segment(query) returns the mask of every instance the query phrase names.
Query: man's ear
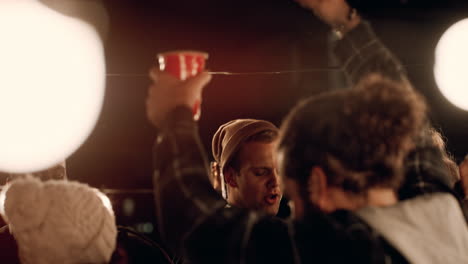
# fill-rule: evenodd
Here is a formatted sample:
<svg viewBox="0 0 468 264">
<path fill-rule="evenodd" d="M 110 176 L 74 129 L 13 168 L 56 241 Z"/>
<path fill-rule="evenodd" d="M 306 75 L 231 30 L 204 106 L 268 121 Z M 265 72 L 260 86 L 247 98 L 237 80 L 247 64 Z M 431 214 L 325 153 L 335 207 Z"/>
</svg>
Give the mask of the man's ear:
<svg viewBox="0 0 468 264">
<path fill-rule="evenodd" d="M 307 186 L 309 194 L 309 202 L 316 205 L 320 208 L 324 208 L 327 197 L 326 198 L 327 192 L 327 179 L 325 173 L 321 167 L 315 166 L 311 169 L 308 181 Z"/>
<path fill-rule="evenodd" d="M 237 174 L 235 170 L 233 168 L 229 167 L 225 169 L 223 173 L 225 182 L 229 187 L 234 187 L 234 188 L 238 187 L 236 174 Z"/>
</svg>

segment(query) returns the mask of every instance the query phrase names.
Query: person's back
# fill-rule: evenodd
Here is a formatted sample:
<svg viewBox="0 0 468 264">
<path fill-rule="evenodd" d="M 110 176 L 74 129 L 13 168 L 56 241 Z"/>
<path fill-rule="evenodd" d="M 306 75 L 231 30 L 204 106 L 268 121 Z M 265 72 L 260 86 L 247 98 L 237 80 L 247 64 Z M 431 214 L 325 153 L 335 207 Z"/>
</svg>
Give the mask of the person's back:
<svg viewBox="0 0 468 264">
<path fill-rule="evenodd" d="M 392 207 L 382 208 L 368 208 L 358 211 L 358 215 L 363 219 L 411 263 L 466 263 L 468 260 L 468 253 L 465 248 L 468 248 L 468 231 L 463 213 L 457 200 L 453 195 L 446 193 L 435 193 L 433 194 L 419 196 L 415 198 L 403 201 Z"/>
</svg>

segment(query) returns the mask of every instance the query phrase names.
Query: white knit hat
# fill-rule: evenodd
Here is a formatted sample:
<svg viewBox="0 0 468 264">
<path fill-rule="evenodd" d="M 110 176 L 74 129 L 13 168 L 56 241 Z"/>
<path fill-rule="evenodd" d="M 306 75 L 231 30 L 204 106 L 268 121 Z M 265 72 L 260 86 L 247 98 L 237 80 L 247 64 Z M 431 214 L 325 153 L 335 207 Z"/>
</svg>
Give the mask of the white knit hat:
<svg viewBox="0 0 468 264">
<path fill-rule="evenodd" d="M 3 189 L 0 195 L 0 212 L 8 223 L 11 231 L 17 242 L 19 251 L 19 256 L 22 263 L 48 264 L 61 263 L 108 263 L 116 245 L 117 232 L 114 215 L 108 198 L 96 189 L 77 182 L 54 180 L 43 182 L 31 177 L 13 181 Z"/>
</svg>

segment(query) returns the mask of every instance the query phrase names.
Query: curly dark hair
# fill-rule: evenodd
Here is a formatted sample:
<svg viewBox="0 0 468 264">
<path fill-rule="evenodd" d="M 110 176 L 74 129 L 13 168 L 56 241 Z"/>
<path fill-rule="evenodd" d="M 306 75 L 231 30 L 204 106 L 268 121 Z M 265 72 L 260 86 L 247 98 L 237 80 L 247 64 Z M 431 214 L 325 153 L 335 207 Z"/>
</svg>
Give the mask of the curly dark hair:
<svg viewBox="0 0 468 264">
<path fill-rule="evenodd" d="M 426 119 L 426 105 L 422 97 L 411 86 L 408 82 L 398 82 L 386 79 L 380 75 L 374 74 L 362 79 L 353 89 L 341 90 L 314 96 L 299 103 L 286 117 L 281 128 L 278 149 L 283 155 L 283 161 L 280 169 L 283 175 L 297 181 L 300 188 L 301 196 L 308 197 L 307 184 L 312 166 L 320 166 L 326 172 L 328 184 L 342 189 L 357 195 L 364 195 L 369 188 L 382 187 L 398 188 L 402 181 L 403 176 L 402 169 L 403 159 L 411 148 L 414 140 Z"/>
</svg>

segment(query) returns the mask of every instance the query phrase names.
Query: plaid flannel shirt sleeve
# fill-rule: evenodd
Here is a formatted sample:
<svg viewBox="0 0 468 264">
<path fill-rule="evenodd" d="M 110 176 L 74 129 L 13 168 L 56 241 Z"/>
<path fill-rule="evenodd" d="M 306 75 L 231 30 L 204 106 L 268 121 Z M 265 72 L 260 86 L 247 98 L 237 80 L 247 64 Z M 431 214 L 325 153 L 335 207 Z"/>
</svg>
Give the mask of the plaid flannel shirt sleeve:
<svg viewBox="0 0 468 264">
<path fill-rule="evenodd" d="M 225 207 L 226 202 L 213 188 L 208 177 L 207 159 L 198 135 L 198 129 L 191 112 L 188 108 L 180 107 L 170 113 L 159 131 L 153 150 L 153 184 L 158 228 L 162 238 L 175 253 L 181 253 L 183 241 L 196 225 L 219 209 Z"/>
<path fill-rule="evenodd" d="M 370 73 L 378 73 L 393 80 L 400 81 L 407 79 L 406 71 L 401 63 L 378 38 L 367 21 L 363 20 L 358 26 L 346 34 L 343 39 L 337 40 L 333 49 L 335 55 L 340 62 L 342 69 L 349 84 L 354 85 L 363 77 Z"/>
</svg>

